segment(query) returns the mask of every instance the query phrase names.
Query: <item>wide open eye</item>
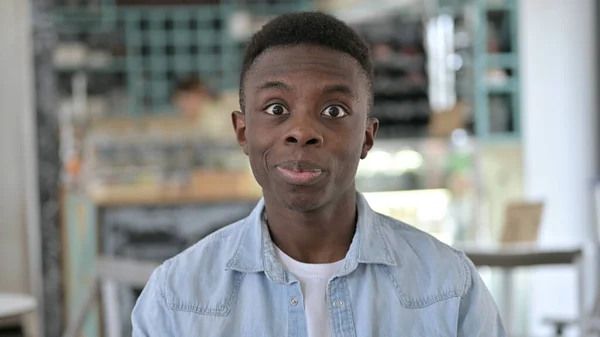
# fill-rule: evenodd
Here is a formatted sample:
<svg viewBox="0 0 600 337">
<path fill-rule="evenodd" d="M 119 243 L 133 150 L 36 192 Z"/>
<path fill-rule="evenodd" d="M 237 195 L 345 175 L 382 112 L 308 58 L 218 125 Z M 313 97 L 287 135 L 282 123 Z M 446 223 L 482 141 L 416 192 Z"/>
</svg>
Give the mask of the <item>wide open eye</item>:
<svg viewBox="0 0 600 337">
<path fill-rule="evenodd" d="M 342 107 L 338 105 L 331 105 L 326 108 L 322 111 L 322 115 L 332 118 L 340 118 L 348 115 L 347 111 Z"/>
<path fill-rule="evenodd" d="M 289 114 L 290 113 L 283 105 L 276 103 L 269 105 L 264 111 L 268 114 L 280 116 L 279 115 Z"/>
</svg>

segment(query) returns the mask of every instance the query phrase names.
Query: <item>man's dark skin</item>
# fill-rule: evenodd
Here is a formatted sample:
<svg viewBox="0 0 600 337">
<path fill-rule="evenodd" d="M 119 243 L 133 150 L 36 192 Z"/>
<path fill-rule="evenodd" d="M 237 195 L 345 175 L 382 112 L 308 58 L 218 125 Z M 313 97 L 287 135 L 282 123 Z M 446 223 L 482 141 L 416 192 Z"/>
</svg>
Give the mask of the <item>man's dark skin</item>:
<svg viewBox="0 0 600 337">
<path fill-rule="evenodd" d="M 345 257 L 353 238 L 356 225 L 356 203 L 355 176 L 359 160 L 364 159 L 373 145 L 379 122 L 368 115 L 370 96 L 367 77 L 358 62 L 350 55 L 324 47 L 301 44 L 300 45 L 269 48 L 258 57 L 246 75 L 244 84 L 245 113 L 237 111 L 231 114 L 238 142 L 249 159 L 256 180 L 262 186 L 269 229 L 273 242 L 283 251 L 295 260 L 307 263 L 329 263 L 341 260 Z"/>
</svg>

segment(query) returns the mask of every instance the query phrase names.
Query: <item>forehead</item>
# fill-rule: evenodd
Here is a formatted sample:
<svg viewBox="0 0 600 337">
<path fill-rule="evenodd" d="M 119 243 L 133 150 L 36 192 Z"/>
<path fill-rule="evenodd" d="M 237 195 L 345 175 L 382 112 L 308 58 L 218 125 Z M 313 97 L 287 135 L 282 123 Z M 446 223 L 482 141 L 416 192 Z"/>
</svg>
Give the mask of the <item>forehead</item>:
<svg viewBox="0 0 600 337">
<path fill-rule="evenodd" d="M 367 85 L 367 78 L 358 61 L 348 54 L 326 47 L 307 45 L 295 45 L 270 48 L 261 54 L 254 62 L 248 71 L 244 85 L 251 91 L 255 87 L 260 86 L 262 82 L 283 79 L 290 81 L 306 81 L 316 84 L 330 84 L 335 82 L 349 86 L 354 90 L 358 92 L 366 91 Z"/>
</svg>

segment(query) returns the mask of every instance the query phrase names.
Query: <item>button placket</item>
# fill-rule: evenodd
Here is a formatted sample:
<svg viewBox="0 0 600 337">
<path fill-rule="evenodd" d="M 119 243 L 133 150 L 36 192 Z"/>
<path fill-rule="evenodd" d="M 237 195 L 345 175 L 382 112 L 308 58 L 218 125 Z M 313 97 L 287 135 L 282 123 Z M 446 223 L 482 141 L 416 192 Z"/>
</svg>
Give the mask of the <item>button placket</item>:
<svg viewBox="0 0 600 337">
<path fill-rule="evenodd" d="M 351 308 L 351 300 L 347 280 L 344 276 L 339 278 L 335 278 L 329 282 L 327 295 L 329 306 L 329 311 L 334 337 L 356 337 L 355 327 L 353 314 Z"/>
<path fill-rule="evenodd" d="M 288 313 L 288 330 L 287 337 L 300 337 L 307 336 L 306 318 L 303 306 L 302 297 L 302 291 L 298 282 L 294 282 L 287 285 L 287 296 L 285 299 L 287 303 L 285 303 Z"/>
</svg>

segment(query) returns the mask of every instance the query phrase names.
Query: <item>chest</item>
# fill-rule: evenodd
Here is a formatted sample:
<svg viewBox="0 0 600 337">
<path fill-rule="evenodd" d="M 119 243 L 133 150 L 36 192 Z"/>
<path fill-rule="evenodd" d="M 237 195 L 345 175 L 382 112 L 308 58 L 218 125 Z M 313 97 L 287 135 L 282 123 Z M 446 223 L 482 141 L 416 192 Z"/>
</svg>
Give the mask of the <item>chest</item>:
<svg viewBox="0 0 600 337">
<path fill-rule="evenodd" d="M 298 282 L 287 284 L 275 284 L 264 278 L 248 275 L 241 281 L 234 297 L 229 294 L 213 294 L 211 299 L 196 299 L 199 308 L 220 310 L 205 310 L 198 312 L 171 310 L 173 322 L 181 336 L 246 336 L 251 337 L 255 336 L 320 337 L 314 335 L 314 324 L 326 322 L 330 329 L 330 337 L 376 337 L 391 336 L 416 337 L 455 336 L 460 301 L 460 297 L 452 297 L 428 303 L 403 304 L 398 295 L 398 290 L 389 280 L 379 277 L 357 279 L 345 277 L 333 279 L 323 287 L 313 287 L 308 294 Z M 307 314 L 307 310 L 314 310 Z"/>
</svg>

